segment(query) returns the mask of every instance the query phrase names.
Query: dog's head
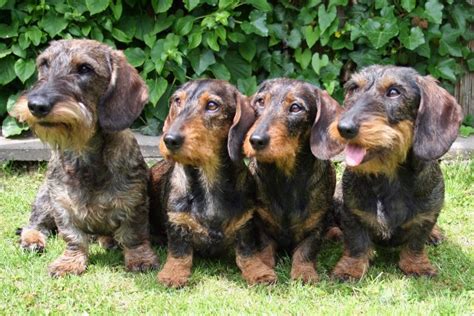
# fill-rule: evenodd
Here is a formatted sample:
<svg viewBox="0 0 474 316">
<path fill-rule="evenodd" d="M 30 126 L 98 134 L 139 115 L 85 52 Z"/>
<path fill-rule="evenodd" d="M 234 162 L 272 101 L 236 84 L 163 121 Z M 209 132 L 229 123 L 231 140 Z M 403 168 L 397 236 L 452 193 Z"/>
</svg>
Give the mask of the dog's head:
<svg viewBox="0 0 474 316">
<path fill-rule="evenodd" d="M 201 167 L 213 173 L 219 164 L 222 154 L 228 154 L 226 148 L 227 144 L 230 150 L 239 144 L 238 136 L 235 130 L 229 134 L 238 104 L 247 102 L 247 98 L 228 82 L 220 80 L 203 79 L 188 82 L 174 93 L 170 99 L 170 110 L 164 124 L 162 137 L 160 143 L 160 151 L 166 159 L 171 159 L 183 164 Z"/>
<path fill-rule="evenodd" d="M 49 143 L 55 148 L 81 150 L 98 129 L 108 132 L 120 131 L 130 126 L 140 113 L 148 99 L 148 95 L 146 86 L 135 69 L 128 63 L 123 53 L 93 40 L 62 40 L 51 42 L 49 47 L 37 57 L 38 80 L 33 87 L 22 96 L 14 107 L 12 114 L 21 121 L 27 122 L 33 131 L 44 141 Z"/>
<path fill-rule="evenodd" d="M 346 145 L 345 150 L 346 162 L 348 166 L 363 172 L 374 173 L 385 173 L 389 174 L 395 170 L 397 166 L 405 160 L 409 151 L 412 147 L 414 155 L 423 160 L 432 160 L 441 157 L 449 148 L 455 139 L 462 119 L 462 109 L 455 99 L 430 76 L 420 76 L 414 69 L 402 67 L 376 65 L 363 69 L 360 73 L 353 75 L 346 85 L 345 112 L 331 126 L 330 131 L 333 137 L 338 139 Z"/>
<path fill-rule="evenodd" d="M 245 116 L 252 121 L 245 124 L 250 127 L 243 145 L 245 154 L 249 157 L 254 157 L 260 162 L 274 163 L 286 173 L 290 173 L 294 166 L 296 157 L 302 146 L 311 146 L 312 154 L 321 159 L 327 159 L 342 150 L 342 146 L 329 138 L 327 130 L 330 123 L 334 120 L 339 109 L 338 103 L 325 92 L 307 83 L 301 81 L 283 78 L 266 80 L 261 84 L 249 104 L 242 104 L 248 107 L 241 112 L 253 114 Z"/>
</svg>

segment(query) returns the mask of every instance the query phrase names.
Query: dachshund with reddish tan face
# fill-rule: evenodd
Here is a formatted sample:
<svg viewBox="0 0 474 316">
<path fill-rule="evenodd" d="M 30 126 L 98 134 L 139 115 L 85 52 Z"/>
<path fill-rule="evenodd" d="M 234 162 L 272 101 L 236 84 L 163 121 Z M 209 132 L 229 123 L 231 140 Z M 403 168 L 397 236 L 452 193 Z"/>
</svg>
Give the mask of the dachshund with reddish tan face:
<svg viewBox="0 0 474 316">
<path fill-rule="evenodd" d="M 328 219 L 333 209 L 333 197 L 336 180 L 334 169 L 328 158 L 342 150 L 342 146 L 330 139 L 327 130 L 330 123 L 334 120 L 339 109 L 338 103 L 325 92 L 305 82 L 289 79 L 280 78 L 265 81 L 260 85 L 247 108 L 241 112 L 248 114 L 241 116 L 253 123 L 248 132 L 244 144 L 244 152 L 250 159 L 250 169 L 256 180 L 258 188 L 259 207 L 257 211 L 269 241 L 261 254 L 264 261 L 272 268 L 274 267 L 274 251 L 278 248 L 292 253 L 291 278 L 314 283 L 319 279 L 316 270 L 316 258 L 321 245 L 322 235 L 328 225 Z"/>
<path fill-rule="evenodd" d="M 255 185 L 242 159 L 242 143 L 247 126 L 239 121 L 240 113 L 237 109 L 248 100 L 237 89 L 225 81 L 217 80 L 198 80 L 188 82 L 174 93 L 170 100 L 170 111 L 164 125 L 160 146 L 160 151 L 166 159 L 152 167 L 151 196 L 151 213 L 158 226 L 161 222 L 166 222 L 168 245 L 167 261 L 158 276 L 158 281 L 169 287 L 181 287 L 188 283 L 191 271 L 194 252 L 210 256 L 224 253 L 230 248 L 235 247 L 237 265 L 241 269 L 243 278 L 250 284 L 275 282 L 276 278 L 275 272 L 262 262 L 259 253 L 262 249 L 263 239 L 253 219 L 255 208 Z M 236 162 L 231 161 L 231 154 Z"/>
<path fill-rule="evenodd" d="M 54 42 L 37 58 L 38 72 L 38 81 L 16 104 L 12 114 L 21 121 L 25 121 L 39 138 L 51 146 L 52 152 L 45 181 L 41 187 L 34 203 L 29 224 L 21 230 L 21 246 L 26 249 L 42 251 L 45 246 L 46 236 L 56 228 L 66 243 L 66 251 L 48 267 L 51 276 L 62 276 L 68 274 L 80 274 L 85 271 L 88 259 L 88 244 L 91 233 L 113 238 L 123 247 L 126 269 L 132 271 L 143 271 L 158 267 L 158 260 L 149 243 L 148 199 L 147 190 L 148 170 L 137 143 L 132 133 L 128 128 L 139 115 L 148 98 L 147 88 L 135 69 L 127 62 L 123 53 L 98 42 L 90 40 L 63 40 Z"/>
<path fill-rule="evenodd" d="M 345 252 L 332 273 L 335 277 L 341 279 L 359 279 L 367 272 L 374 245 L 401 246 L 399 266 L 406 275 L 435 275 L 438 270 L 430 263 L 424 247 L 436 222 L 444 202 L 444 182 L 438 159 L 447 151 L 455 139 L 462 119 L 461 108 L 454 98 L 431 77 L 423 77 L 411 68 L 375 65 L 364 69 L 353 76 L 346 85 L 345 110 L 330 127 L 330 135 L 345 145 L 345 160 L 347 166 L 342 179 L 342 193 L 344 206 L 340 214 L 345 243 Z"/>
</svg>

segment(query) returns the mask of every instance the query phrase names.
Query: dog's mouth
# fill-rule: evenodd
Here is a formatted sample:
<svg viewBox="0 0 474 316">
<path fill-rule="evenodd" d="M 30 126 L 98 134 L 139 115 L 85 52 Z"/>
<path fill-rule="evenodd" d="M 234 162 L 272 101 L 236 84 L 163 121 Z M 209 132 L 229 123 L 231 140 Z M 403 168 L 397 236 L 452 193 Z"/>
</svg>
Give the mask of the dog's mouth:
<svg viewBox="0 0 474 316">
<path fill-rule="evenodd" d="M 367 155 L 367 149 L 361 146 L 356 144 L 348 143 L 345 148 L 345 159 L 346 165 L 353 167 L 360 165 L 363 162 Z"/>
</svg>

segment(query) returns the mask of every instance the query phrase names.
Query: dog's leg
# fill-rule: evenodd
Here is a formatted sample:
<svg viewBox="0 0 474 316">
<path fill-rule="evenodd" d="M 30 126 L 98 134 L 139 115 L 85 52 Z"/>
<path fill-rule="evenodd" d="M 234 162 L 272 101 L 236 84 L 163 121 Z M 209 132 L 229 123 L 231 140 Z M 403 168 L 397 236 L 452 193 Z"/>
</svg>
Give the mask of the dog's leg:
<svg viewBox="0 0 474 316">
<path fill-rule="evenodd" d="M 402 248 L 400 255 L 400 260 L 398 264 L 400 268 L 405 274 L 419 276 L 425 275 L 426 276 L 433 276 L 437 274 L 437 269 L 431 265 L 430 261 L 426 253 L 425 244 L 429 238 L 434 225 L 434 223 L 425 222 L 423 226 L 414 226 L 408 233 L 407 231 L 408 240 L 407 244 Z"/>
<path fill-rule="evenodd" d="M 191 272 L 193 257 L 193 249 L 191 243 L 192 236 L 188 231 L 175 226 L 170 226 L 168 229 L 168 252 L 166 262 L 162 269 L 158 274 L 158 281 L 166 286 L 177 288 L 184 286 L 188 283 Z"/>
<path fill-rule="evenodd" d="M 355 216 L 347 214 L 342 222 L 344 237 L 344 244 L 345 246 L 343 255 L 336 265 L 332 273 L 332 276 L 341 280 L 357 280 L 361 279 L 368 269 L 370 260 L 372 253 L 372 243 L 368 231 Z"/>
<path fill-rule="evenodd" d="M 242 273 L 243 277 L 249 285 L 260 284 L 271 284 L 277 282 L 277 276 L 273 268 L 274 266 L 274 248 L 271 242 L 262 245 L 260 237 L 260 233 L 254 222 L 251 220 L 237 233 L 236 242 L 236 262 Z M 260 252 L 259 249 L 263 249 Z"/>
<path fill-rule="evenodd" d="M 63 254 L 48 266 L 49 274 L 54 277 L 60 277 L 69 274 L 81 275 L 86 270 L 88 258 L 88 246 L 89 236 L 73 225 L 67 212 L 63 210 L 61 216 L 54 216 L 58 225 L 59 233 L 63 238 L 66 243 L 66 249 Z"/>
<path fill-rule="evenodd" d="M 28 225 L 21 229 L 20 238 L 20 246 L 24 249 L 34 251 L 42 252 L 46 246 L 46 240 L 48 235 L 50 235 L 53 230 L 56 230 L 56 225 L 54 220 L 53 211 L 46 183 L 43 183 L 39 190 L 33 205 Z"/>
<path fill-rule="evenodd" d="M 141 205 L 136 207 L 131 217 L 126 220 L 121 224 L 120 228 L 116 230 L 114 237 L 124 248 L 124 257 L 126 269 L 132 272 L 144 272 L 150 270 L 158 269 L 158 259 L 156 253 L 151 247 L 149 239 L 148 208 L 148 203 L 144 203 Z"/>
<path fill-rule="evenodd" d="M 316 283 L 319 279 L 316 269 L 315 261 L 321 245 L 322 240 L 319 232 L 313 231 L 310 236 L 309 236 L 301 242 L 295 250 L 293 254 L 292 259 L 291 278 L 294 280 L 300 280 L 305 283 Z"/>
</svg>

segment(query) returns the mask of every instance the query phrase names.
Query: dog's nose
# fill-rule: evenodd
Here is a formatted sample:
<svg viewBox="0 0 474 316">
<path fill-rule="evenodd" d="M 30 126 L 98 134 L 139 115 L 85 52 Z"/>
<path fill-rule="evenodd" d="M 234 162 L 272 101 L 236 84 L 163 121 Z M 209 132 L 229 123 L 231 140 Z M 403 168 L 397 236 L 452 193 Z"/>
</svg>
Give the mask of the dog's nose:
<svg viewBox="0 0 474 316">
<path fill-rule="evenodd" d="M 250 142 L 252 146 L 255 150 L 261 150 L 263 149 L 269 144 L 270 138 L 267 134 L 262 135 L 260 134 L 253 134 L 250 138 Z"/>
<path fill-rule="evenodd" d="M 164 137 L 164 142 L 166 146 L 169 150 L 177 150 L 183 145 L 184 141 L 184 136 L 180 134 L 174 133 L 172 134 L 166 134 Z"/>
<path fill-rule="evenodd" d="M 339 132 L 342 136 L 343 137 L 347 139 L 352 139 L 356 136 L 357 136 L 359 128 L 357 124 L 350 120 L 341 120 L 338 124 L 337 128 Z"/>
<path fill-rule="evenodd" d="M 52 102 L 46 97 L 39 95 L 35 96 L 28 97 L 28 107 L 31 113 L 36 117 L 40 118 L 44 117 L 51 111 L 52 107 Z"/>
</svg>

